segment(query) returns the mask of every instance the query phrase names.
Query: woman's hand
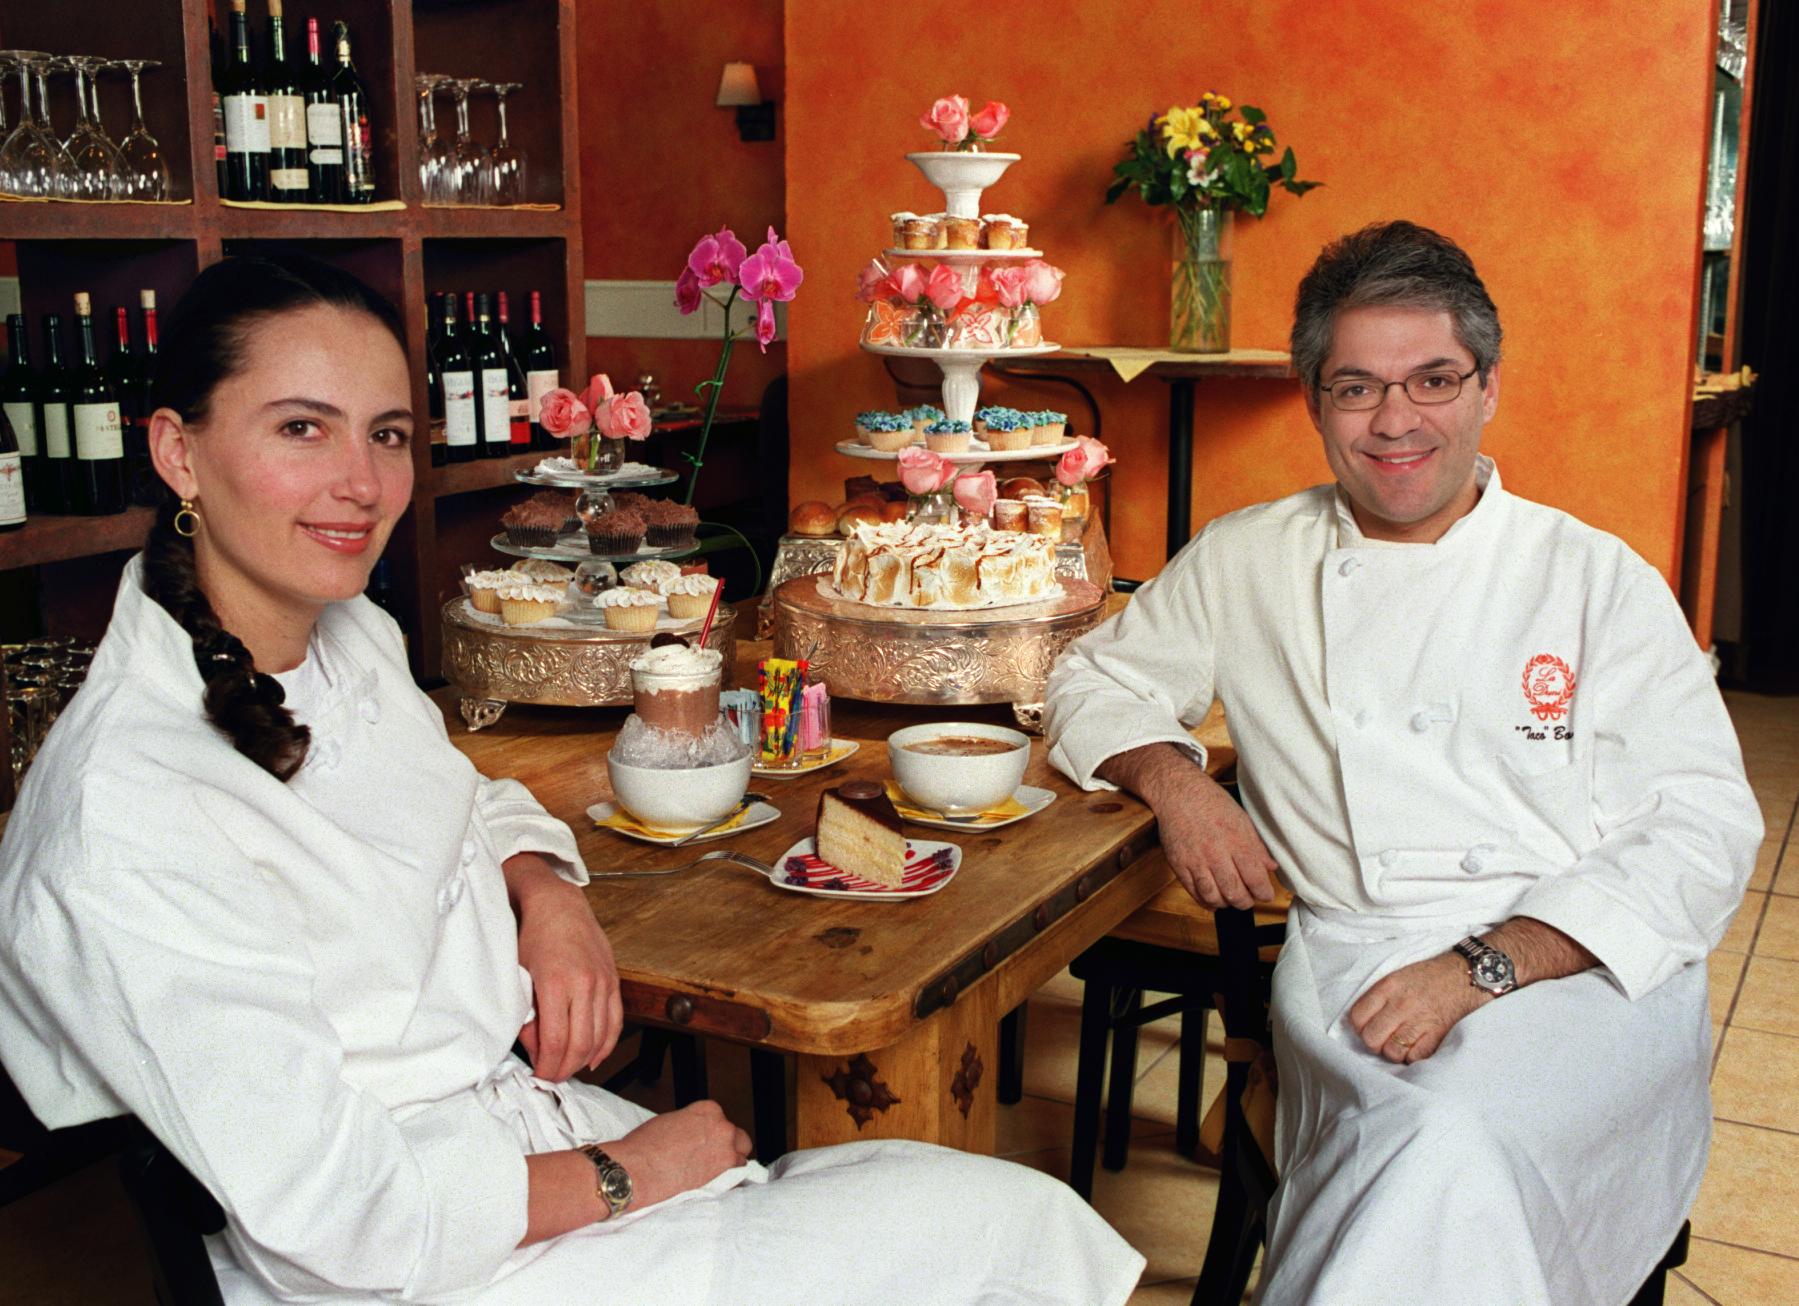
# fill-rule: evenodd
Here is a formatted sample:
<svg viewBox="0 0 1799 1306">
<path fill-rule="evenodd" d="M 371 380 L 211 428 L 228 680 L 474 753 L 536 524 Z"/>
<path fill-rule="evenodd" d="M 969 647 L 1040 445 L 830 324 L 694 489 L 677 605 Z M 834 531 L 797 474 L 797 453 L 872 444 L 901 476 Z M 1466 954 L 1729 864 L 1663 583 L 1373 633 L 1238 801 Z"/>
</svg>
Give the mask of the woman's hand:
<svg viewBox="0 0 1799 1306">
<path fill-rule="evenodd" d="M 532 977 L 536 1017 L 522 1028 L 519 1036 L 539 1077 L 557 1083 L 581 1069 L 595 1067 L 613 1050 L 624 1024 L 617 971 L 611 947 L 579 888 L 561 879 L 543 856 L 524 852 L 506 860 L 503 870 L 519 925 L 518 948 L 520 963 Z"/>
</svg>

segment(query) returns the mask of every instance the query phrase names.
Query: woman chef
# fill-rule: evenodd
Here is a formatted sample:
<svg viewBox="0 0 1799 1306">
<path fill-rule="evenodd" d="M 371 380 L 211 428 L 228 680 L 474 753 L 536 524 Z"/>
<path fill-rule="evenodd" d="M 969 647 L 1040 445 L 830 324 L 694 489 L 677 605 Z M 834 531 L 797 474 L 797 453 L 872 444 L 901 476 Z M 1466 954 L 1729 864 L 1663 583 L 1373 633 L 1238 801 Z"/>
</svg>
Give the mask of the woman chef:
<svg viewBox="0 0 1799 1306">
<path fill-rule="evenodd" d="M 411 384 L 395 311 L 352 277 L 310 262 L 231 259 L 203 271 L 175 311 L 163 340 L 150 440 L 155 467 L 174 494 L 122 579 L 111 624 L 87 678 L 37 757 L 0 850 L 0 895 L 9 944 L 0 955 L 0 1040 L 7 1068 L 35 1112 L 51 1127 L 135 1112 L 221 1203 L 229 1222 L 212 1255 L 228 1302 L 292 1299 L 720 1304 L 856 1299 L 902 1302 L 1124 1302 L 1144 1261 L 1066 1188 L 1026 1168 L 913 1143 L 878 1141 L 794 1154 L 766 1169 L 748 1160 L 749 1140 L 709 1101 L 659 1117 L 568 1077 L 607 1055 L 622 1023 L 613 957 L 579 890 L 587 877 L 571 834 L 515 782 L 483 779 L 447 740 L 438 711 L 411 683 L 398 630 L 361 592 L 413 490 Z M 519 1038 L 533 1055 L 534 1074 L 508 1051 Z"/>
</svg>

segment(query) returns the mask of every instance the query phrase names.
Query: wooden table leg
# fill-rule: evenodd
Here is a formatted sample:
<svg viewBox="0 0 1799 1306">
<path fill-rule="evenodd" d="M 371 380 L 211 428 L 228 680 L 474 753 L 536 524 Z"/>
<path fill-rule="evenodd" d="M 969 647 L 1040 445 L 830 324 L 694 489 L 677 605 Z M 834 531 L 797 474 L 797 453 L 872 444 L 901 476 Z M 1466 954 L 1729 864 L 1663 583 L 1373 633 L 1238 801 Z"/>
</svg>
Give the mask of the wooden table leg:
<svg viewBox="0 0 1799 1306">
<path fill-rule="evenodd" d="M 991 1154 L 995 1148 L 998 1020 L 993 983 L 979 985 L 917 1026 L 895 1045 L 847 1057 L 798 1056 L 796 1070 L 796 1147 L 807 1148 L 860 1140 L 899 1137 L 928 1141 L 974 1153 Z"/>
</svg>

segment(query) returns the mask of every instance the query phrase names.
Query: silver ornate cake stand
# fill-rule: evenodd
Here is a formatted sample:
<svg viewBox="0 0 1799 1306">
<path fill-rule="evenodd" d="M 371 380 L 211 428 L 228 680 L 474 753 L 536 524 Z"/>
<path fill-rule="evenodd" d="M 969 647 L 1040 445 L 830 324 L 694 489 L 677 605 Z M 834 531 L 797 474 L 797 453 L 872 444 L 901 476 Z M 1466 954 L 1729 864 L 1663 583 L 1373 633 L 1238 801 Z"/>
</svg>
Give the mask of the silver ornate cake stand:
<svg viewBox="0 0 1799 1306">
<path fill-rule="evenodd" d="M 1098 624 L 1104 615 L 1105 596 L 1099 587 L 1085 580 L 1060 579 L 1060 596 L 1031 604 L 975 610 L 938 611 L 877 607 L 838 597 L 827 576 L 811 575 L 784 582 L 774 593 L 774 652 L 779 658 L 809 658 L 814 676 L 824 679 L 832 695 L 879 702 L 953 705 L 1011 703 L 1020 725 L 1032 730 L 1039 726 L 1044 687 L 1057 657 L 1070 642 Z"/>
<path fill-rule="evenodd" d="M 442 674 L 460 690 L 459 711 L 471 731 L 496 723 L 509 703 L 567 706 L 623 706 L 634 701 L 629 664 L 648 649 L 653 633 L 628 633 L 590 627 L 500 626 L 473 614 L 464 598 L 456 597 L 442 607 Z M 736 608 L 721 601 L 707 645 L 723 654 L 725 688 L 733 684 Z"/>
</svg>

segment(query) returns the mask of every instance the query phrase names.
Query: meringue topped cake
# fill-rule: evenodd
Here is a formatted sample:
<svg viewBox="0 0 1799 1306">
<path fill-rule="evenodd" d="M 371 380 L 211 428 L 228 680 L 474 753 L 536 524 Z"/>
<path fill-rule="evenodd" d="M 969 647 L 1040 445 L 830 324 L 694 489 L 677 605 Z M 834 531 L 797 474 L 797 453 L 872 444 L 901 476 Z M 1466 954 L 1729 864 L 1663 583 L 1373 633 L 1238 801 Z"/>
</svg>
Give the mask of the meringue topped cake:
<svg viewBox="0 0 1799 1306">
<path fill-rule="evenodd" d="M 858 523 L 849 532 L 833 573 L 834 586 L 844 597 L 869 605 L 929 609 L 975 609 L 1037 601 L 1057 595 L 1054 544 L 1043 536 L 994 531 L 983 525 L 964 527 L 904 522 L 878 525 Z"/>
<path fill-rule="evenodd" d="M 905 866 L 907 846 L 900 817 L 881 784 L 867 780 L 849 782 L 821 793 L 816 822 L 816 848 L 818 857 L 840 871 L 893 889 L 901 886 Z"/>
</svg>

